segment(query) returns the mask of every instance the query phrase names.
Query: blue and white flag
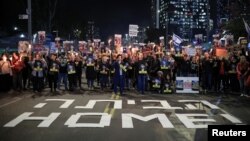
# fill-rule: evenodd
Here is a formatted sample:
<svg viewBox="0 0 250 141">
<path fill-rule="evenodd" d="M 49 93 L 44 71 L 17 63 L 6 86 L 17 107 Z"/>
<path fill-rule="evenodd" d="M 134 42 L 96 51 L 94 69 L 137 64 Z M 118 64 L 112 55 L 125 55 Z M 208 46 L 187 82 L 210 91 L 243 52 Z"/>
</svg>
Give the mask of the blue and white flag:
<svg viewBox="0 0 250 141">
<path fill-rule="evenodd" d="M 243 19 L 244 24 L 246 29 L 246 31 L 248 34 L 249 36 L 250 34 L 250 28 L 246 21 Z"/>
<path fill-rule="evenodd" d="M 178 35 L 174 34 L 173 35 L 173 42 L 175 46 L 179 46 L 183 41 L 183 39 L 181 39 Z"/>
</svg>

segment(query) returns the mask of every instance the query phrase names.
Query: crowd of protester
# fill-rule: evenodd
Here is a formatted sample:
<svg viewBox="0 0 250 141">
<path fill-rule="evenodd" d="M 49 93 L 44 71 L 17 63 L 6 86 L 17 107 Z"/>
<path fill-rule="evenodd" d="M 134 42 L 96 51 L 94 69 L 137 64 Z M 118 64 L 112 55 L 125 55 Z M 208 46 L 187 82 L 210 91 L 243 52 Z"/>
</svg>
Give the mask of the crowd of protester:
<svg viewBox="0 0 250 141">
<path fill-rule="evenodd" d="M 26 54 L 14 52 L 13 54 L 4 53 L 1 57 L 0 66 L 0 91 L 5 92 L 12 90 L 20 92 L 28 90 L 32 90 L 36 93 L 42 92 L 48 85 L 52 93 L 59 90 L 72 91 L 79 89 L 84 91 L 97 89 L 97 85 L 102 90 L 112 89 L 114 93 L 123 95 L 124 91 L 135 90 L 144 95 L 145 91 L 150 91 L 158 93 L 175 93 L 175 81 L 177 76 L 188 77 L 199 77 L 199 90 L 205 92 L 225 93 L 235 92 L 242 96 L 248 96 L 250 87 L 250 69 L 248 59 L 250 59 L 241 52 L 233 53 L 229 53 L 227 57 L 223 57 L 215 56 L 213 52 L 196 53 L 194 56 L 190 56 L 186 53 L 178 54 L 173 51 L 162 51 L 161 47 L 145 46 L 135 52 L 130 48 L 121 54 L 116 51 L 111 51 L 106 47 L 85 52 L 66 52 L 52 53 L 48 55 L 39 53 Z M 85 78 L 87 82 L 86 87 L 82 82 Z"/>
</svg>

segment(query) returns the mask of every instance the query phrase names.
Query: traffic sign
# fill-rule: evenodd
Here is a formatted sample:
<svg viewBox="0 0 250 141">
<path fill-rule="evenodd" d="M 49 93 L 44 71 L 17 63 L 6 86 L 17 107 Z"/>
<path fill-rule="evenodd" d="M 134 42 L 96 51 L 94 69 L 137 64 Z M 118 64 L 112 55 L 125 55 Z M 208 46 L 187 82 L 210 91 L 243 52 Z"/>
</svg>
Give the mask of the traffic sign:
<svg viewBox="0 0 250 141">
<path fill-rule="evenodd" d="M 23 15 L 19 15 L 19 19 L 28 19 L 28 15 L 26 14 L 21 14 Z"/>
</svg>

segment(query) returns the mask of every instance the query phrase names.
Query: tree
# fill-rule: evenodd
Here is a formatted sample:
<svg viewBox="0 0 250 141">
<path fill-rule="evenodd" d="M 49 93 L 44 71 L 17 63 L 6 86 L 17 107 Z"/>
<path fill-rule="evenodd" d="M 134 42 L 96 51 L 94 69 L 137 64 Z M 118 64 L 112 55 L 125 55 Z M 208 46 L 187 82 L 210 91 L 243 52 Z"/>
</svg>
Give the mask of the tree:
<svg viewBox="0 0 250 141">
<path fill-rule="evenodd" d="M 56 11 L 58 3 L 58 0 L 34 0 L 36 1 L 32 1 L 32 7 L 34 28 L 36 30 L 44 30 L 50 33 L 51 33 L 53 26 L 54 28 L 55 23 L 55 19 Z"/>
<path fill-rule="evenodd" d="M 243 24 L 243 20 L 242 18 L 239 18 L 231 20 L 224 26 L 224 29 L 228 30 L 234 35 L 234 39 L 236 40 L 240 37 L 247 37 L 247 33 L 245 29 L 244 22 Z"/>
</svg>

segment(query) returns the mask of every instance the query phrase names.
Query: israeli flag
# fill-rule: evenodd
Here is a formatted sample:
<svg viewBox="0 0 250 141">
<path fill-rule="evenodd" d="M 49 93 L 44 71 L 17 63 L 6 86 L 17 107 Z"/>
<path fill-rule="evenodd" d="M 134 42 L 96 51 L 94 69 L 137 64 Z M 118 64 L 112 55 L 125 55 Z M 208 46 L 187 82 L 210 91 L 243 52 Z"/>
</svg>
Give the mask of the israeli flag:
<svg viewBox="0 0 250 141">
<path fill-rule="evenodd" d="M 173 35 L 173 42 L 175 46 L 179 46 L 183 41 L 183 39 L 181 39 L 178 35 L 174 34 Z"/>
</svg>

